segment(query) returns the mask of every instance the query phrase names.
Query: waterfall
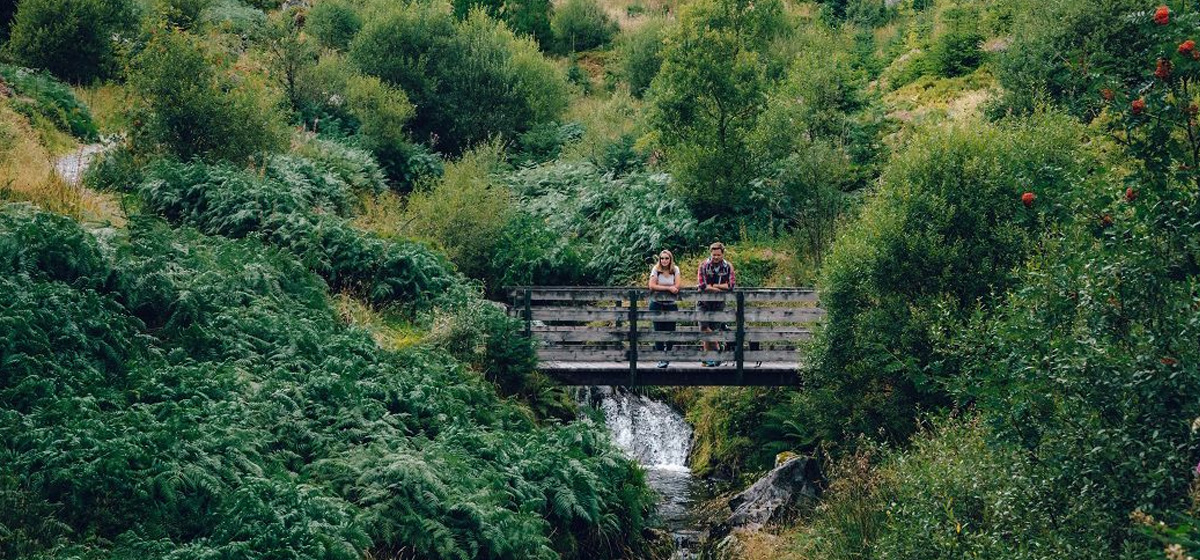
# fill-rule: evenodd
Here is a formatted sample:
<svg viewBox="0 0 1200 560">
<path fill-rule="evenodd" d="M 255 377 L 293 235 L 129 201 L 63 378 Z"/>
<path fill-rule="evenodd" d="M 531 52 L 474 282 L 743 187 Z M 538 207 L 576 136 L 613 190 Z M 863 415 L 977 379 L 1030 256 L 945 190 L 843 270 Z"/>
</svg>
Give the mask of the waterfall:
<svg viewBox="0 0 1200 560">
<path fill-rule="evenodd" d="M 614 441 L 627 455 L 639 462 L 646 471 L 648 485 L 659 494 L 658 514 L 673 533 L 678 551 L 676 558 L 684 559 L 694 557 L 688 550 L 695 547 L 700 537 L 699 532 L 691 528 L 691 509 L 696 483 L 687 465 L 693 430 L 680 414 L 668 405 L 647 397 L 608 387 L 591 387 L 577 397 L 582 404 L 591 406 L 603 412 L 605 422 Z"/>
</svg>

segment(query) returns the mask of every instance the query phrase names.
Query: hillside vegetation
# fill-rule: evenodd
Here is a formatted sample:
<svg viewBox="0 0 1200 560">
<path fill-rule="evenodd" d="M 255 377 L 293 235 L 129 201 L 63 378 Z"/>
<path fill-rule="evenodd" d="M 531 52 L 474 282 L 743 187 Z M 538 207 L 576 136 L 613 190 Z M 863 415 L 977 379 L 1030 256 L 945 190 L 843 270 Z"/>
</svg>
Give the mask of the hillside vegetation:
<svg viewBox="0 0 1200 560">
<path fill-rule="evenodd" d="M 746 484 L 786 451 L 814 457 L 821 469 L 819 504 L 720 553 L 749 559 L 1170 558 L 1200 557 L 1200 133 L 1200 15 L 1192 5 L 1133 1 L 877 0 L 453 0 L 21 0 L 0 8 L 0 407 L 0 558 L 666 558 L 674 545 L 659 530 L 643 475 L 537 366 L 535 349 L 497 303 L 511 285 L 643 285 L 648 255 L 671 248 L 690 278 L 711 240 L 725 241 L 741 286 L 817 285 L 829 317 L 804 352 L 801 389 L 666 389 L 696 428 L 692 466 L 700 474 Z M 79 185 L 54 172 L 60 157 L 77 163 L 103 143 Z"/>
</svg>

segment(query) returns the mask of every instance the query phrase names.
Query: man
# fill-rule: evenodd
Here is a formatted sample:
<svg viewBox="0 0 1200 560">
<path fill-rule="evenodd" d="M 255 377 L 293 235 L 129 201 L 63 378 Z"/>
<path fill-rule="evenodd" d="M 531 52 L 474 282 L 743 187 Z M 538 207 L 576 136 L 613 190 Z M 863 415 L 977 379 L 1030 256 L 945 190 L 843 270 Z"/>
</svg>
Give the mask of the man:
<svg viewBox="0 0 1200 560">
<path fill-rule="evenodd" d="M 735 286 L 735 276 L 733 266 L 724 259 L 725 246 L 720 242 L 715 242 L 710 245 L 710 257 L 699 265 L 697 279 L 698 287 L 701 292 L 714 293 L 731 291 Z M 723 311 L 725 307 L 725 301 L 702 301 L 698 303 L 699 309 L 709 311 Z M 700 321 L 701 333 L 708 333 L 722 330 L 724 326 L 722 322 L 706 321 Z M 702 340 L 702 347 L 706 352 L 717 347 L 717 343 Z M 721 365 L 719 361 L 705 360 L 702 365 L 709 367 Z"/>
</svg>

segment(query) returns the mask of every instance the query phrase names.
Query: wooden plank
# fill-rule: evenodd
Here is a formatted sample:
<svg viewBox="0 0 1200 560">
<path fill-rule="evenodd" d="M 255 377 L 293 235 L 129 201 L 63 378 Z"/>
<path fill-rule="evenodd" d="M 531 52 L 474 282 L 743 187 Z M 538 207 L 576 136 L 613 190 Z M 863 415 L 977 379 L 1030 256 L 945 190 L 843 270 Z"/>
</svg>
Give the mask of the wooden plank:
<svg viewBox="0 0 1200 560">
<path fill-rule="evenodd" d="M 638 384 L 644 386 L 648 385 L 663 386 L 730 386 L 740 383 L 734 367 L 728 364 L 716 367 L 703 367 L 697 362 L 673 362 L 666 368 L 658 369 L 652 363 L 638 367 Z M 543 362 L 539 368 L 566 385 L 624 385 L 628 376 L 625 363 L 613 363 Z M 747 386 L 793 386 L 801 384 L 796 372 L 798 364 L 794 362 L 765 362 L 761 364 L 747 363 L 740 385 Z"/>
<path fill-rule="evenodd" d="M 711 360 L 725 362 L 734 362 L 736 357 L 732 351 L 720 352 L 705 352 L 699 349 L 681 349 L 677 348 L 670 351 L 647 351 L 639 353 L 639 359 L 643 362 L 701 360 Z M 755 351 L 745 350 L 744 355 L 744 360 L 747 365 L 757 362 L 766 362 L 797 361 L 799 354 L 794 350 L 759 350 Z"/>
<path fill-rule="evenodd" d="M 625 329 L 616 330 L 612 327 L 587 327 L 550 331 L 541 331 L 535 330 L 533 334 L 536 339 L 551 343 L 576 342 L 622 342 L 627 340 L 629 332 Z M 682 343 L 697 342 L 704 340 L 720 342 L 734 342 L 736 332 L 730 331 L 704 333 L 696 329 L 669 331 L 651 331 L 644 325 L 639 328 L 638 340 L 652 342 L 678 342 Z M 746 329 L 745 342 L 792 342 L 811 339 L 813 333 L 806 329 L 792 329 L 777 331 Z"/>
<path fill-rule="evenodd" d="M 620 362 L 625 364 L 625 373 L 628 374 L 629 363 L 627 350 L 619 349 L 577 346 L 579 347 L 557 347 L 538 349 L 538 356 L 541 361 Z M 732 352 L 704 351 L 698 347 L 674 348 L 669 351 L 639 351 L 638 358 L 640 362 L 702 360 L 731 361 L 735 359 Z M 745 363 L 784 361 L 796 361 L 799 355 L 795 350 L 745 350 L 744 355 Z"/>
<path fill-rule="evenodd" d="M 590 308 L 586 309 L 576 308 L 539 308 L 535 307 L 532 311 L 533 319 L 545 321 L 612 321 L 628 319 L 628 310 L 623 308 L 603 309 Z M 686 311 L 640 311 L 638 316 L 645 320 L 670 321 L 699 321 L 730 322 L 734 320 L 734 314 L 729 311 L 715 312 L 695 310 Z M 760 322 L 767 319 L 754 319 Z"/>
<path fill-rule="evenodd" d="M 510 295 L 515 296 L 528 288 L 534 301 L 588 302 L 603 301 L 622 301 L 627 299 L 627 292 L 631 287 L 512 287 L 507 290 Z M 766 301 L 779 302 L 818 301 L 818 294 L 813 288 L 745 288 L 734 291 L 743 293 L 747 302 L 759 302 Z M 682 301 L 713 300 L 721 300 L 732 301 L 731 292 L 699 292 L 694 287 L 682 289 L 678 296 Z"/>
<path fill-rule="evenodd" d="M 817 308 L 792 308 L 788 309 L 772 308 L 747 308 L 745 312 L 747 322 L 810 322 L 823 319 L 825 315 L 825 310 Z"/>
</svg>

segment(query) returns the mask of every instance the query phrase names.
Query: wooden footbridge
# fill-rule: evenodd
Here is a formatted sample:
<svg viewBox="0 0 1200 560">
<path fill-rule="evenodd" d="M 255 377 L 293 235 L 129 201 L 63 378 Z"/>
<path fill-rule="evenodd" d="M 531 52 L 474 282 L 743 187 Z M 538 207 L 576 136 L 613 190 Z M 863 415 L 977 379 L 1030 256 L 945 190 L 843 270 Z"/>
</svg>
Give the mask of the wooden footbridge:
<svg viewBox="0 0 1200 560">
<path fill-rule="evenodd" d="M 541 370 L 567 385 L 709 385 L 776 386 L 796 384 L 800 357 L 798 343 L 811 337 L 811 326 L 824 318 L 824 310 L 818 308 L 816 291 L 806 288 L 757 288 L 718 293 L 699 293 L 693 288 L 674 295 L 650 292 L 645 289 L 601 287 L 510 287 L 513 314 L 524 320 L 526 335 L 537 339 Z M 650 309 L 650 299 L 675 302 L 676 310 Z M 700 330 L 700 322 L 723 323 L 722 330 L 705 333 Z M 700 342 L 719 343 L 719 350 L 703 351 Z M 714 302 L 703 307 L 724 306 L 721 310 L 700 309 L 699 302 Z"/>
</svg>

